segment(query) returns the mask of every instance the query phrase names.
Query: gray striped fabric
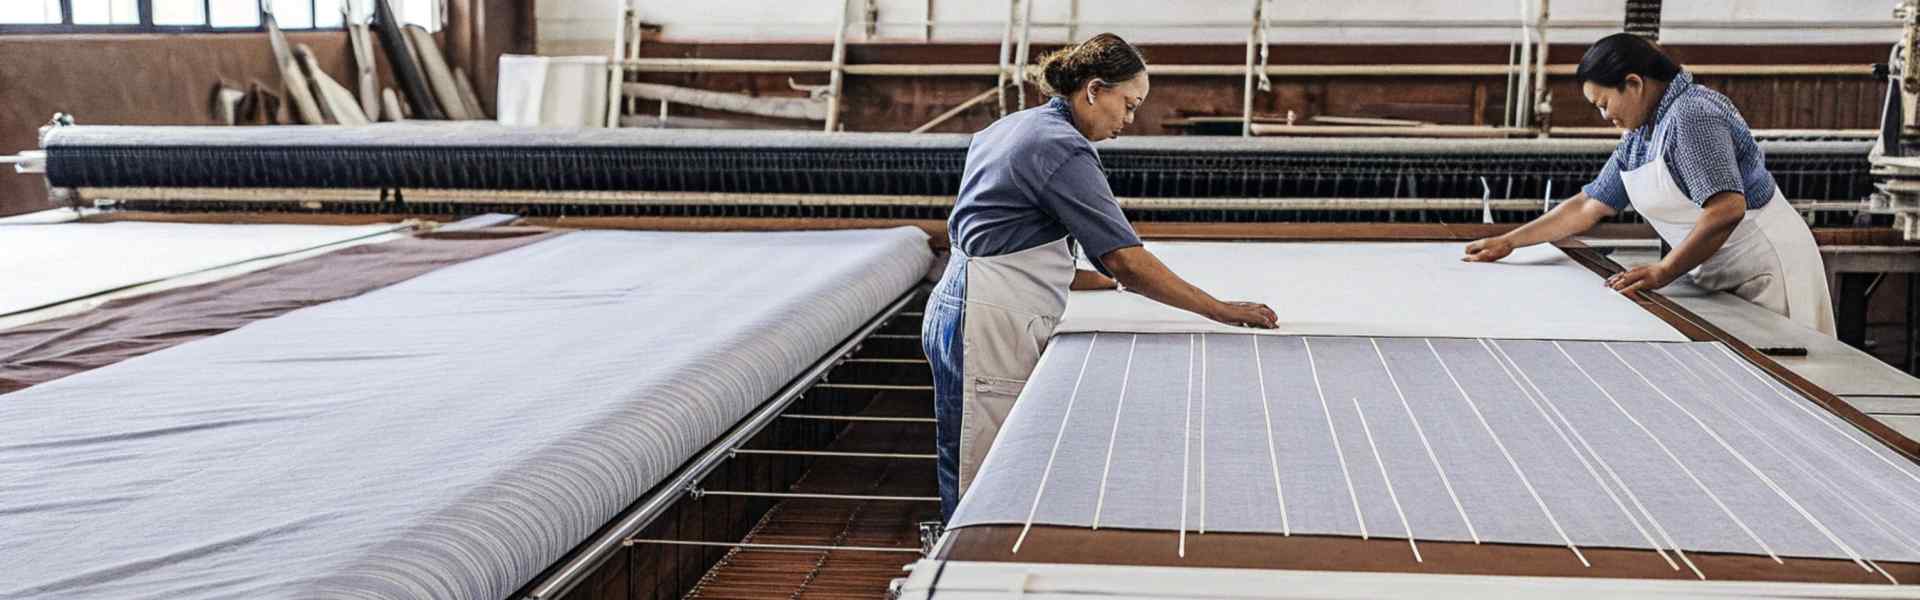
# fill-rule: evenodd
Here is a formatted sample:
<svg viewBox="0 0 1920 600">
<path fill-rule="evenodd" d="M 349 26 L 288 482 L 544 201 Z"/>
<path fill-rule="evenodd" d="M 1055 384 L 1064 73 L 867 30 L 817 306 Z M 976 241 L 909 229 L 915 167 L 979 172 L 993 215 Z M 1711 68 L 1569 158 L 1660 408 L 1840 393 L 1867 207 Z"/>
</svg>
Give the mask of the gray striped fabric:
<svg viewBox="0 0 1920 600">
<path fill-rule="evenodd" d="M 742 233 L 580 232 L 441 270 L 359 297 L 289 313 L 235 331 L 6 395 L 0 404 L 0 598 L 500 598 L 527 582 L 922 278 L 930 259 L 923 233 L 913 229 L 838 232 Z"/>
<path fill-rule="evenodd" d="M 1455 339 L 1103 333 L 1062 335 L 1049 347 L 954 518 L 953 526 L 1024 523 L 1158 530 L 1194 535 L 1216 532 L 1288 533 L 1535 544 L 1576 548 L 1613 547 L 1912 562 L 1920 557 L 1920 468 L 1735 357 L 1716 343 L 1502 341 Z M 1167 535 L 1168 553 L 1183 538 Z"/>
</svg>

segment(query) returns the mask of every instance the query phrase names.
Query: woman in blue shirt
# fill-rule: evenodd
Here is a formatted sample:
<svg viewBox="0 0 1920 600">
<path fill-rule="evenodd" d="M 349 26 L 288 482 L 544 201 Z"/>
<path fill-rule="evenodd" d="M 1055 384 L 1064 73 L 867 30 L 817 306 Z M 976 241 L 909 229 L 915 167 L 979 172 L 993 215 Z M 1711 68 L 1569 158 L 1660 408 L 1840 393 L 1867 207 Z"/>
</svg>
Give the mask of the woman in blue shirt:
<svg viewBox="0 0 1920 600">
<path fill-rule="evenodd" d="M 1579 194 L 1538 219 L 1501 236 L 1476 241 L 1466 247 L 1467 261 L 1495 261 L 1519 247 L 1558 240 L 1583 232 L 1631 205 L 1674 250 L 1660 260 L 1613 276 L 1607 284 L 1623 292 L 1659 289 L 1685 274 L 1705 289 L 1730 292 L 1830 336 L 1835 327 L 1824 269 L 1810 229 L 1779 190 L 1744 119 L 1726 97 L 1697 83 L 1652 42 L 1623 32 L 1599 40 L 1587 51 L 1577 71 L 1586 98 L 1615 126 L 1627 131 L 1598 177 Z"/>
<path fill-rule="evenodd" d="M 1047 89 L 1055 97 L 1045 105 L 1006 116 L 972 137 L 959 194 L 948 222 L 953 255 L 925 310 L 922 338 L 934 374 L 938 477 L 943 521 L 950 518 L 961 495 L 982 461 L 1065 309 L 1069 290 L 1112 289 L 1118 284 L 1154 300 L 1233 325 L 1272 328 L 1277 318 L 1270 308 L 1256 303 L 1219 301 L 1176 275 L 1144 248 L 1110 190 L 1092 143 L 1117 137 L 1149 95 L 1149 81 L 1141 52 L 1114 34 L 1103 34 L 1049 56 L 1042 62 Z M 1075 241 L 1098 272 L 1078 270 L 1072 248 Z"/>
</svg>

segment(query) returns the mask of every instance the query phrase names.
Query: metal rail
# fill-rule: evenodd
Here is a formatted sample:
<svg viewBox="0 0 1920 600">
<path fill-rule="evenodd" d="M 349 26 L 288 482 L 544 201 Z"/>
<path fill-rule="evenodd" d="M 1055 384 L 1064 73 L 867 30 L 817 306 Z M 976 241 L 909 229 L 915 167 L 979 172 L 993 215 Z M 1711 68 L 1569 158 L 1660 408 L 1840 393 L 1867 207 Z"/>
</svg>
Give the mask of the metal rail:
<svg viewBox="0 0 1920 600">
<path fill-rule="evenodd" d="M 932 392 L 934 388 L 930 385 L 888 384 L 842 383 L 822 383 L 815 386 L 816 389 L 868 390 L 873 391 L 921 391 Z M 927 361 L 911 359 L 899 359 L 919 364 Z M 867 359 L 871 360 L 882 360 L 880 359 Z"/>
<path fill-rule="evenodd" d="M 532 589 L 524 598 L 531 600 L 551 600 L 563 596 L 612 556 L 614 552 L 696 486 L 704 477 L 731 457 L 735 451 L 768 425 L 846 356 L 855 351 L 862 341 L 903 310 L 914 298 L 916 290 L 904 294 L 812 367 L 795 379 L 687 465 L 656 487 L 656 491 L 619 519 L 615 525 L 591 541 Z"/>
<path fill-rule="evenodd" d="M 847 195 L 756 193 L 477 190 L 406 189 L 406 197 L 409 203 L 496 203 L 682 206 L 919 207 L 950 208 L 954 200 L 952 196 L 910 195 Z M 1118 200 L 1123 209 L 1141 211 L 1230 210 L 1336 211 L 1363 210 L 1476 210 L 1482 207 L 1481 198 L 1157 198 L 1123 197 Z M 175 202 L 209 202 L 283 204 L 291 202 L 353 204 L 375 204 L 385 202 L 379 189 L 283 188 L 227 188 L 85 187 L 74 189 L 78 199 Z M 1865 210 L 1866 205 L 1857 203 L 1799 201 L 1792 204 L 1802 210 Z M 1540 199 L 1492 199 L 1493 210 L 1539 210 Z M 1376 128 L 1386 130 L 1411 128 Z"/>
<path fill-rule="evenodd" d="M 805 544 L 775 544 L 736 542 L 732 543 L 642 538 L 631 538 L 622 543 L 627 546 L 638 545 L 671 545 L 734 548 L 748 550 L 786 551 L 795 552 L 844 551 L 923 554 L 920 548 L 907 548 L 856 546 L 813 545 Z"/>
<path fill-rule="evenodd" d="M 811 499 L 861 501 L 937 502 L 941 498 L 926 496 L 870 495 L 860 494 L 805 493 L 793 492 L 762 492 L 710 490 L 696 488 L 688 491 L 693 497 L 712 496 L 776 498 L 795 499 Z"/>
<path fill-rule="evenodd" d="M 888 417 L 845 415 L 802 414 L 782 414 L 779 418 L 798 420 L 853 422 L 913 423 L 935 423 L 936 419 L 928 417 Z"/>
<path fill-rule="evenodd" d="M 746 449 L 736 449 L 734 454 L 743 455 L 799 456 L 855 458 L 901 459 L 930 460 L 937 458 L 935 454 L 890 453 L 878 452 L 811 451 L 803 450 L 784 450 Z"/>
</svg>

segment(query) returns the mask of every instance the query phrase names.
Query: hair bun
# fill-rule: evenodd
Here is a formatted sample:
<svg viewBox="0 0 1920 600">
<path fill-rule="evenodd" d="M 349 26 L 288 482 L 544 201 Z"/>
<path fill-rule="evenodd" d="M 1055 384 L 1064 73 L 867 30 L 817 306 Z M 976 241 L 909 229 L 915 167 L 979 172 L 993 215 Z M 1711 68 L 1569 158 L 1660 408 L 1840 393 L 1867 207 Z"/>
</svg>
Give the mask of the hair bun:
<svg viewBox="0 0 1920 600">
<path fill-rule="evenodd" d="M 1097 79 L 1110 83 L 1128 81 L 1146 70 L 1144 56 L 1138 49 L 1115 34 L 1101 33 L 1079 44 L 1060 49 L 1045 56 L 1040 63 L 1046 93 L 1056 96 L 1065 96 L 1083 87 L 1088 81 Z"/>
</svg>

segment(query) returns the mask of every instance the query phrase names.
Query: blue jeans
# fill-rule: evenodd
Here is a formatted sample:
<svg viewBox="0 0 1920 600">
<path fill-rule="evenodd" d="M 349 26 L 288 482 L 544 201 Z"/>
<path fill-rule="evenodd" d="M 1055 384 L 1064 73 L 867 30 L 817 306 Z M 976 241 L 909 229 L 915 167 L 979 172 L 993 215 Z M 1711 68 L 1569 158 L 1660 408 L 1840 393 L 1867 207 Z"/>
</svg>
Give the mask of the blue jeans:
<svg viewBox="0 0 1920 600">
<path fill-rule="evenodd" d="M 963 377 L 964 353 L 963 330 L 966 290 L 966 259 L 957 257 L 950 261 L 940 282 L 931 293 L 923 315 L 922 346 L 932 371 L 935 403 L 937 472 L 942 524 L 950 520 L 959 501 L 958 478 L 959 449 L 963 406 Z"/>
</svg>

